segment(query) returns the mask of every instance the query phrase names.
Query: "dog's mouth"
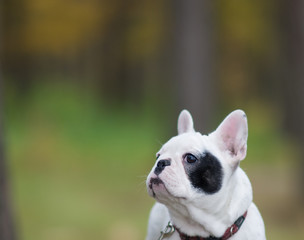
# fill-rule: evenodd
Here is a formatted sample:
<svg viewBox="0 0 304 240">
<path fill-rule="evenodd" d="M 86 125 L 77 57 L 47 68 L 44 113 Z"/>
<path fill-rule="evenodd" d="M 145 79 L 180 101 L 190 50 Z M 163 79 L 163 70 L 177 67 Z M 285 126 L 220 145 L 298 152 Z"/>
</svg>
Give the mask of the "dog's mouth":
<svg viewBox="0 0 304 240">
<path fill-rule="evenodd" d="M 158 177 L 154 177 L 150 179 L 149 183 L 150 195 L 152 195 L 152 197 L 159 201 L 162 201 L 169 198 L 178 199 L 182 199 L 186 200 L 187 198 L 183 196 L 176 196 L 176 195 L 171 193 L 167 188 L 165 183 Z"/>
<path fill-rule="evenodd" d="M 154 184 L 158 186 L 159 184 L 163 184 L 163 181 L 159 178 L 151 178 L 150 183 L 150 185 L 149 185 L 151 189 L 153 184 Z"/>
<path fill-rule="evenodd" d="M 156 196 L 156 194 L 153 188 L 153 186 L 155 186 L 164 185 L 163 181 L 161 179 L 157 177 L 158 178 L 152 178 L 150 179 L 149 188 L 151 189 L 154 199 Z"/>
</svg>

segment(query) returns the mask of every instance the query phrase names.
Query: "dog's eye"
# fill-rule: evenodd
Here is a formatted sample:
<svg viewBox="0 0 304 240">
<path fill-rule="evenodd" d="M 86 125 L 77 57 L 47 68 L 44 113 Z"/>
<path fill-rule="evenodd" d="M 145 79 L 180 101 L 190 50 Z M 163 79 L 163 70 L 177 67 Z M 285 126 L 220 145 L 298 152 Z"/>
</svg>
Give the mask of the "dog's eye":
<svg viewBox="0 0 304 240">
<path fill-rule="evenodd" d="M 157 154 L 156 156 L 156 160 L 159 158 L 160 154 Z"/>
<path fill-rule="evenodd" d="M 193 155 L 189 153 L 185 155 L 184 159 L 189 163 L 195 163 L 197 160 L 197 158 Z"/>
</svg>

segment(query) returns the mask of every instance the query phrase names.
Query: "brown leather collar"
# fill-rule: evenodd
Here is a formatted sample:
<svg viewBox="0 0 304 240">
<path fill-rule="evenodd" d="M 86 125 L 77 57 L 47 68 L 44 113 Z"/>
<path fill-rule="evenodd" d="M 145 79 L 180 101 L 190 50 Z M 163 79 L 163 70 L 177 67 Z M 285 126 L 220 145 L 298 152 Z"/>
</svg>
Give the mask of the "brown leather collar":
<svg viewBox="0 0 304 240">
<path fill-rule="evenodd" d="M 243 215 L 238 218 L 225 232 L 223 236 L 219 238 L 211 236 L 207 238 L 200 237 L 198 236 L 188 236 L 180 231 L 177 227 L 174 226 L 174 227 L 179 234 L 181 239 L 182 240 L 226 240 L 230 238 L 232 236 L 237 233 L 244 221 L 247 215 L 247 210 Z"/>
</svg>

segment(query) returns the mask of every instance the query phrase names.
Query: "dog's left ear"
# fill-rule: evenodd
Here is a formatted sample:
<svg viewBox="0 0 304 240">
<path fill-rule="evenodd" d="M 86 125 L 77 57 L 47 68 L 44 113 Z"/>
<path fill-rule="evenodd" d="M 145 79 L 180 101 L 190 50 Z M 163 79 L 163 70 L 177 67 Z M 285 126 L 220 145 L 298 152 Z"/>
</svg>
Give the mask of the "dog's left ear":
<svg viewBox="0 0 304 240">
<path fill-rule="evenodd" d="M 178 118 L 178 127 L 177 125 L 178 131 L 178 135 L 182 134 L 183 133 L 189 132 L 193 132 L 195 131 L 193 125 L 193 120 L 191 115 L 189 111 L 187 110 L 182 110 Z"/>
<path fill-rule="evenodd" d="M 238 162 L 242 160 L 246 157 L 247 147 L 248 129 L 247 118 L 245 113 L 241 110 L 235 110 L 226 117 L 213 134 L 214 134 L 219 144 L 220 149 L 225 152 L 228 152 L 231 157 L 233 162 Z"/>
</svg>

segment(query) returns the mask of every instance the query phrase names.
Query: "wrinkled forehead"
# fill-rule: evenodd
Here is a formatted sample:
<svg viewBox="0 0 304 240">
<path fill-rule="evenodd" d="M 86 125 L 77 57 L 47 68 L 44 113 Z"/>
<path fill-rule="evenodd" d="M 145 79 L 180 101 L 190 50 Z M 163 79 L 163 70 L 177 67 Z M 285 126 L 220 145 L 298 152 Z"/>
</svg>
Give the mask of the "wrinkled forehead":
<svg viewBox="0 0 304 240">
<path fill-rule="evenodd" d="M 215 145 L 212 138 L 209 136 L 200 134 L 199 132 L 194 132 L 190 133 L 185 133 L 171 138 L 168 142 L 164 144 L 158 153 L 162 155 L 163 154 L 167 155 L 168 154 L 179 155 L 187 153 L 197 154 L 202 153 L 207 151 L 212 152 L 216 151 Z"/>
</svg>

